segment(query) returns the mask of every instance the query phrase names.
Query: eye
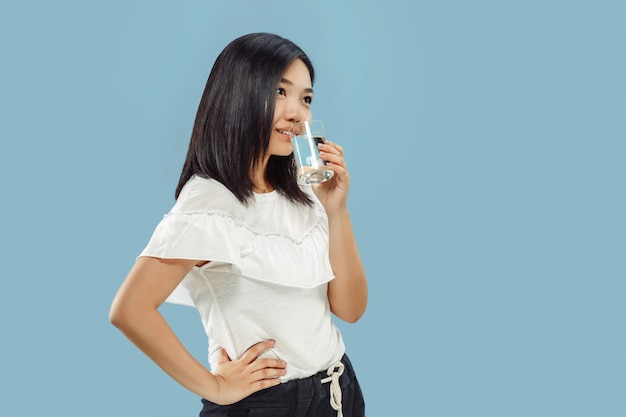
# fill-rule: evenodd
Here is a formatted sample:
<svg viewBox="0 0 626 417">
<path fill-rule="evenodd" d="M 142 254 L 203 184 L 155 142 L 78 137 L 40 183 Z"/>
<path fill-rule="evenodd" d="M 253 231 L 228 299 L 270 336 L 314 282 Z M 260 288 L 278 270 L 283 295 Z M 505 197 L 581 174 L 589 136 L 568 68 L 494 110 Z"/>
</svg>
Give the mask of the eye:
<svg viewBox="0 0 626 417">
<path fill-rule="evenodd" d="M 312 103 L 313 99 L 313 97 L 311 96 L 305 96 L 303 100 L 305 103 L 310 105 Z"/>
<path fill-rule="evenodd" d="M 279 95 L 284 95 L 282 96 L 286 95 L 286 92 L 284 88 L 280 87 L 279 86 L 276 90 L 276 94 Z"/>
</svg>

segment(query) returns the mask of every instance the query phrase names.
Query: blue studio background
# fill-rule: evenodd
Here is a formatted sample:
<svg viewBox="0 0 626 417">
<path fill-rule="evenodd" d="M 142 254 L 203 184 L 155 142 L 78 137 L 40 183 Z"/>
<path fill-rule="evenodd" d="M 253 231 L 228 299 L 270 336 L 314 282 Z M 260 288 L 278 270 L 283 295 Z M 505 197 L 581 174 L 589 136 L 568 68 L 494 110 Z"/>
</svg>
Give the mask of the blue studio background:
<svg viewBox="0 0 626 417">
<path fill-rule="evenodd" d="M 200 95 L 214 59 L 229 41 L 245 33 L 269 30 L 294 40 L 309 54 L 317 69 L 314 116 L 325 121 L 329 138 L 344 146 L 353 181 L 350 208 L 370 284 L 370 303 L 366 315 L 355 325 L 340 324 L 368 402 L 368 416 L 485 417 L 626 417 L 626 282 L 626 163 L 626 2 L 613 0 L 441 1 L 284 1 L 280 0 L 51 2 L 36 0 L 0 4 L 0 154 L 2 273 L 0 312 L 0 416 L 196 416 L 201 401 L 174 383 L 107 322 L 112 297 L 163 214 L 170 208 Z M 191 352 L 206 363 L 206 340 L 196 311 L 167 304 L 162 310 Z"/>
</svg>

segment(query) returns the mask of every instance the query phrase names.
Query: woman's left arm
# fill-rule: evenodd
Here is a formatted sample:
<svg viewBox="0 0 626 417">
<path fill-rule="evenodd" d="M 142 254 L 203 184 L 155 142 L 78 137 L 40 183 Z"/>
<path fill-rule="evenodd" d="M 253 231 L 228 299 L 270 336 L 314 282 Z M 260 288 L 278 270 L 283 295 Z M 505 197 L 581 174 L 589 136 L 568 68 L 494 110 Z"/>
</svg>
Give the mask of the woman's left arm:
<svg viewBox="0 0 626 417">
<path fill-rule="evenodd" d="M 366 308 L 368 295 L 366 275 L 357 246 L 347 205 L 350 180 L 343 155 L 343 148 L 336 144 L 328 142 L 319 146 L 321 157 L 334 172 L 333 179 L 313 187 L 315 192 L 325 209 L 329 220 L 330 248 L 330 262 L 336 278 L 329 282 L 328 294 L 331 310 L 340 319 L 353 323 L 360 319 Z"/>
</svg>

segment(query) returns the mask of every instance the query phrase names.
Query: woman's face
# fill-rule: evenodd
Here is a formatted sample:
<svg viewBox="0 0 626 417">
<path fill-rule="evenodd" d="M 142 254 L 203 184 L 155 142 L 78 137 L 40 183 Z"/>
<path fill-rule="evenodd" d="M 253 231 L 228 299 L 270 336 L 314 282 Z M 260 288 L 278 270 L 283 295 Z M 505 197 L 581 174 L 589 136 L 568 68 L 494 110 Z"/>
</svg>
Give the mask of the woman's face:
<svg viewBox="0 0 626 417">
<path fill-rule="evenodd" d="M 268 153 L 271 155 L 288 156 L 293 151 L 290 138 L 287 132 L 295 122 L 311 119 L 311 104 L 313 97 L 312 83 L 309 72 L 306 66 L 300 59 L 296 59 L 286 69 L 276 89 L 276 101 L 273 120 L 273 128 L 269 143 Z"/>
</svg>

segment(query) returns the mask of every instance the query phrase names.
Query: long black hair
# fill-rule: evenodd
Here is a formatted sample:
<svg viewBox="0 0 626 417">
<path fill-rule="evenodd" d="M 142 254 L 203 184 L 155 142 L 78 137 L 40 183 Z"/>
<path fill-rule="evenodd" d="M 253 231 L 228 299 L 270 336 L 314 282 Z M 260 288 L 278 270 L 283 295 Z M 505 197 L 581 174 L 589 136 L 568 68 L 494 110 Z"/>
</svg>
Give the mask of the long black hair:
<svg viewBox="0 0 626 417">
<path fill-rule="evenodd" d="M 249 174 L 267 150 L 272 129 L 277 86 L 286 68 L 296 59 L 300 59 L 307 67 L 313 83 L 314 70 L 310 60 L 302 49 L 289 40 L 271 33 L 252 33 L 240 37 L 229 43 L 216 59 L 209 76 L 197 112 L 186 158 L 175 194 L 177 199 L 185 183 L 194 175 L 215 179 L 228 188 L 245 205 L 253 195 L 253 185 Z M 266 170 L 266 178 L 273 188 L 294 202 L 310 204 L 310 198 L 298 187 L 292 156 L 281 156 L 271 155 Z"/>
</svg>

